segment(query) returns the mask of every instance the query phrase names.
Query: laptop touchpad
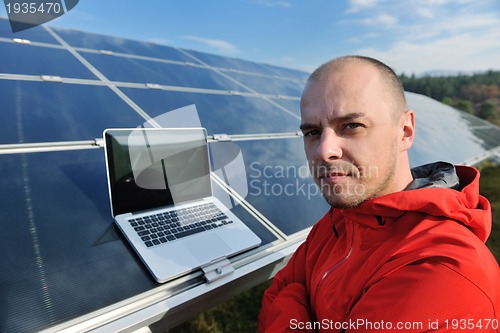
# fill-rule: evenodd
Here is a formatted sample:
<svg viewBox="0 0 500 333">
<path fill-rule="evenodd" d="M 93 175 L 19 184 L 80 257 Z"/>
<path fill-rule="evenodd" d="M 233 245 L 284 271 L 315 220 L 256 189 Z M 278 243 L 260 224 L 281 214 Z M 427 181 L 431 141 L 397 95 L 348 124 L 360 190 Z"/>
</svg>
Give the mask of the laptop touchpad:
<svg viewBox="0 0 500 333">
<path fill-rule="evenodd" d="M 186 241 L 185 244 L 191 254 L 198 260 L 202 262 L 206 262 L 228 254 L 231 252 L 230 247 L 217 235 L 212 233 L 191 239 Z"/>
</svg>

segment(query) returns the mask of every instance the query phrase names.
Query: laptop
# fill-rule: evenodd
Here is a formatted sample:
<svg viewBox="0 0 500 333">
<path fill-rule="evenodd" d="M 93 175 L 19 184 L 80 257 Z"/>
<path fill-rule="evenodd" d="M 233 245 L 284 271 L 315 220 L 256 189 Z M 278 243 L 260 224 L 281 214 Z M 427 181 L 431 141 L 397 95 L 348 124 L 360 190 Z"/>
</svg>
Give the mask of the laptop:
<svg viewBox="0 0 500 333">
<path fill-rule="evenodd" d="M 211 172 L 206 130 L 202 128 L 139 128 L 135 129 L 106 129 L 103 134 L 105 143 L 105 154 L 112 215 L 117 225 L 157 282 L 163 283 L 198 269 L 206 267 L 232 256 L 258 246 L 261 242 L 260 238 L 214 196 L 212 191 Z M 222 269 L 217 267 L 217 274 L 222 274 Z"/>
</svg>

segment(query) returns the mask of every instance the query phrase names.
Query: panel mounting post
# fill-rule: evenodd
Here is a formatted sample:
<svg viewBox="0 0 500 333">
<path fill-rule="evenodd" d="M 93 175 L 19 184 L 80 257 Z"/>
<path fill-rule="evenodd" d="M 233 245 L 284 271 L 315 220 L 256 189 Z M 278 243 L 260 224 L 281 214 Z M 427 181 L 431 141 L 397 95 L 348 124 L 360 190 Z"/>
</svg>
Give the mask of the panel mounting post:
<svg viewBox="0 0 500 333">
<path fill-rule="evenodd" d="M 206 265 L 201 267 L 204 273 L 206 279 L 209 284 L 228 275 L 233 273 L 234 269 L 229 260 L 225 257 L 221 257 L 212 261 Z"/>
</svg>

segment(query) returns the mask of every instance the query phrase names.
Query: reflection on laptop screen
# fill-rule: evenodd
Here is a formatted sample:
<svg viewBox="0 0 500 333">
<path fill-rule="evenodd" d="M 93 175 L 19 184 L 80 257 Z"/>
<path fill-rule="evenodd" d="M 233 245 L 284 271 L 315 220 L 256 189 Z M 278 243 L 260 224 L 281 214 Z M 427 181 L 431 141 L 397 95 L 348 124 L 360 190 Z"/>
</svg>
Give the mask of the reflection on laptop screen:
<svg viewBox="0 0 500 333">
<path fill-rule="evenodd" d="M 207 162 L 208 158 L 206 135 L 204 129 L 179 129 L 174 131 L 150 130 L 108 130 L 105 138 L 108 149 L 110 184 L 112 195 L 113 215 L 174 205 L 211 196 L 210 168 Z"/>
</svg>

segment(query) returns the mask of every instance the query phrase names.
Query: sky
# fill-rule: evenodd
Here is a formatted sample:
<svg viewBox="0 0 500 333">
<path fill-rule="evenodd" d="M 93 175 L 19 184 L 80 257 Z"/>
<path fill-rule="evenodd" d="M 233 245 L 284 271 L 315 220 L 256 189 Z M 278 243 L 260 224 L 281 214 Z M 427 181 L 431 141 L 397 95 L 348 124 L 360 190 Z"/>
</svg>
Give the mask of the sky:
<svg viewBox="0 0 500 333">
<path fill-rule="evenodd" d="M 491 70 L 500 70 L 500 0 L 210 0 L 143 0 L 135 1 L 113 0 L 80 0 L 77 6 L 67 14 L 45 24 L 50 26 L 69 28 L 111 36 L 150 42 L 302 70 L 309 72 L 330 59 L 341 55 L 356 54 L 374 57 L 388 64 L 398 73 L 421 75 L 431 71 L 476 72 Z M 0 16 L 6 17 L 6 8 L 0 5 Z"/>
</svg>

